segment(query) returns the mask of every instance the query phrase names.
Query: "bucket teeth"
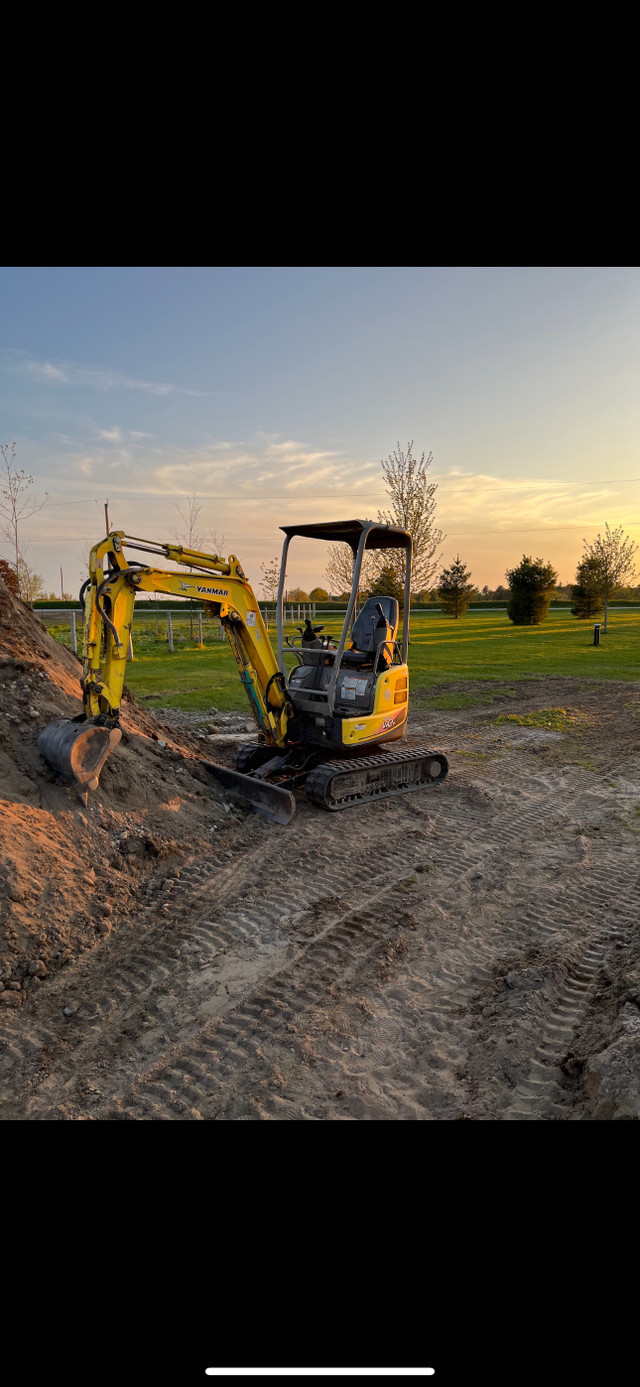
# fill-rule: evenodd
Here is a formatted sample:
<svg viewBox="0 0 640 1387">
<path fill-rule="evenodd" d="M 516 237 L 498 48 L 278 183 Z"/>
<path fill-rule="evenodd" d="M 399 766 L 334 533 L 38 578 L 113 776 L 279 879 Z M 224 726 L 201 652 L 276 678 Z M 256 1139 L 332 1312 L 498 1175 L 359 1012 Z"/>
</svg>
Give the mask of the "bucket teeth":
<svg viewBox="0 0 640 1387">
<path fill-rule="evenodd" d="M 107 728 L 88 721 L 80 722 L 68 719 L 57 719 L 44 729 L 38 739 L 38 749 L 49 766 L 54 770 L 68 783 L 74 786 L 82 802 L 86 805 L 88 801 L 88 792 L 97 789 L 101 770 L 109 754 L 119 742 L 122 734 L 119 728 Z"/>
</svg>

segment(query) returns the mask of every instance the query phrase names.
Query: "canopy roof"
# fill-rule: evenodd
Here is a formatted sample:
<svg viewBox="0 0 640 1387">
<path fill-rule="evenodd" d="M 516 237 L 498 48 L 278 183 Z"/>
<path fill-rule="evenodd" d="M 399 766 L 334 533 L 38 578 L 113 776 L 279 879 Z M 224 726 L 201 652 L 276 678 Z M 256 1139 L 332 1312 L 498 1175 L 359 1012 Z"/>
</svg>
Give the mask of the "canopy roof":
<svg viewBox="0 0 640 1387">
<path fill-rule="evenodd" d="M 349 520 L 340 522 L 327 522 L 316 524 L 281 526 L 282 531 L 290 538 L 296 535 L 308 538 L 348 543 L 355 554 L 363 531 L 367 532 L 366 549 L 411 548 L 411 535 L 402 528 L 367 520 Z"/>
</svg>

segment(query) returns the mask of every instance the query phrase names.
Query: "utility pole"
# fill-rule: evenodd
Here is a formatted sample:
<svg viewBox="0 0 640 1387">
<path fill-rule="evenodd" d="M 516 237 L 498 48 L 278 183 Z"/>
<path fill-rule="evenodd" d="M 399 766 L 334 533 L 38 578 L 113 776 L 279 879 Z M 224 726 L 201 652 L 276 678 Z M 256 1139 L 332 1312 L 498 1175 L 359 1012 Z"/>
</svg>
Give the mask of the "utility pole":
<svg viewBox="0 0 640 1387">
<path fill-rule="evenodd" d="M 108 536 L 110 532 L 109 509 L 109 503 L 107 498 L 104 508 L 105 510 L 106 532 Z"/>
</svg>

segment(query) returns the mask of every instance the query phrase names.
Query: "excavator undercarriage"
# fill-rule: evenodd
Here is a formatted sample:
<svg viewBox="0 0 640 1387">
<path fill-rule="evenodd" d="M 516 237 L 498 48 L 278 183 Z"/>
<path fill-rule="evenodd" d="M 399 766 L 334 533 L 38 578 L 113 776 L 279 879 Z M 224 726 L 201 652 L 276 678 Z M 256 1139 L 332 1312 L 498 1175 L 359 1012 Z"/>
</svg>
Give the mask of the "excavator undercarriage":
<svg viewBox="0 0 640 1387">
<path fill-rule="evenodd" d="M 98 786 L 102 765 L 120 740 L 119 713 L 136 593 L 150 592 L 203 600 L 207 611 L 221 618 L 257 728 L 258 742 L 239 751 L 235 770 L 206 760 L 201 763 L 221 785 L 282 825 L 289 822 L 296 810 L 295 792 L 304 787 L 308 800 L 333 812 L 441 784 L 448 772 L 447 758 L 435 749 L 386 747 L 405 737 L 409 696 L 408 651 L 411 539 L 407 531 L 374 522 L 348 521 L 326 525 L 286 526 L 278 598 L 278 648 L 276 661 L 256 598 L 237 558 L 209 555 L 170 544 L 159 545 L 114 531 L 91 551 L 89 580 L 83 585 L 84 631 L 83 714 L 74 720 L 58 719 L 41 733 L 37 745 L 48 764 L 73 785 L 84 803 Z M 338 642 L 307 620 L 298 637 L 284 639 L 283 602 L 288 546 L 295 535 L 350 544 L 354 555 L 353 584 Z M 401 650 L 398 644 L 399 602 L 391 597 L 370 598 L 354 620 L 364 548 L 406 550 L 404 615 Z M 154 568 L 126 558 L 124 548 L 158 554 L 188 569 L 187 574 Z M 285 652 L 295 662 L 287 671 Z"/>
</svg>

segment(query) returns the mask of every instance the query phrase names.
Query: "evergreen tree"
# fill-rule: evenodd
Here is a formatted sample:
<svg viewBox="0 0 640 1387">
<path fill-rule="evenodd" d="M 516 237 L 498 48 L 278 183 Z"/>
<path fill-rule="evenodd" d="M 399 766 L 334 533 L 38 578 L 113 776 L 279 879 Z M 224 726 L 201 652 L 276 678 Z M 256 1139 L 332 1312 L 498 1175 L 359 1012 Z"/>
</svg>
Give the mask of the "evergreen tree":
<svg viewBox="0 0 640 1387">
<path fill-rule="evenodd" d="M 458 553 L 450 568 L 442 570 L 439 581 L 438 594 L 444 614 L 453 615 L 456 619 L 466 614 L 472 596 L 475 592 L 474 586 L 470 581 L 471 576 Z"/>
<path fill-rule="evenodd" d="M 398 599 L 400 610 L 404 608 L 404 588 L 396 569 L 389 562 L 381 567 L 378 575 L 373 583 L 368 587 L 366 597 L 388 596 Z"/>
<path fill-rule="evenodd" d="M 579 618 L 590 618 L 602 613 L 604 605 L 604 597 L 601 568 L 597 560 L 589 557 L 584 557 L 578 564 L 576 572 L 576 581 L 571 587 L 571 594 L 572 602 L 571 611 L 573 615 Z"/>
<path fill-rule="evenodd" d="M 507 615 L 514 624 L 525 625 L 538 624 L 546 618 L 553 595 L 558 575 L 550 563 L 546 563 L 540 558 L 533 559 L 524 555 L 521 562 L 516 568 L 507 571 L 506 576 L 509 583 L 510 592 L 507 604 Z"/>
</svg>

